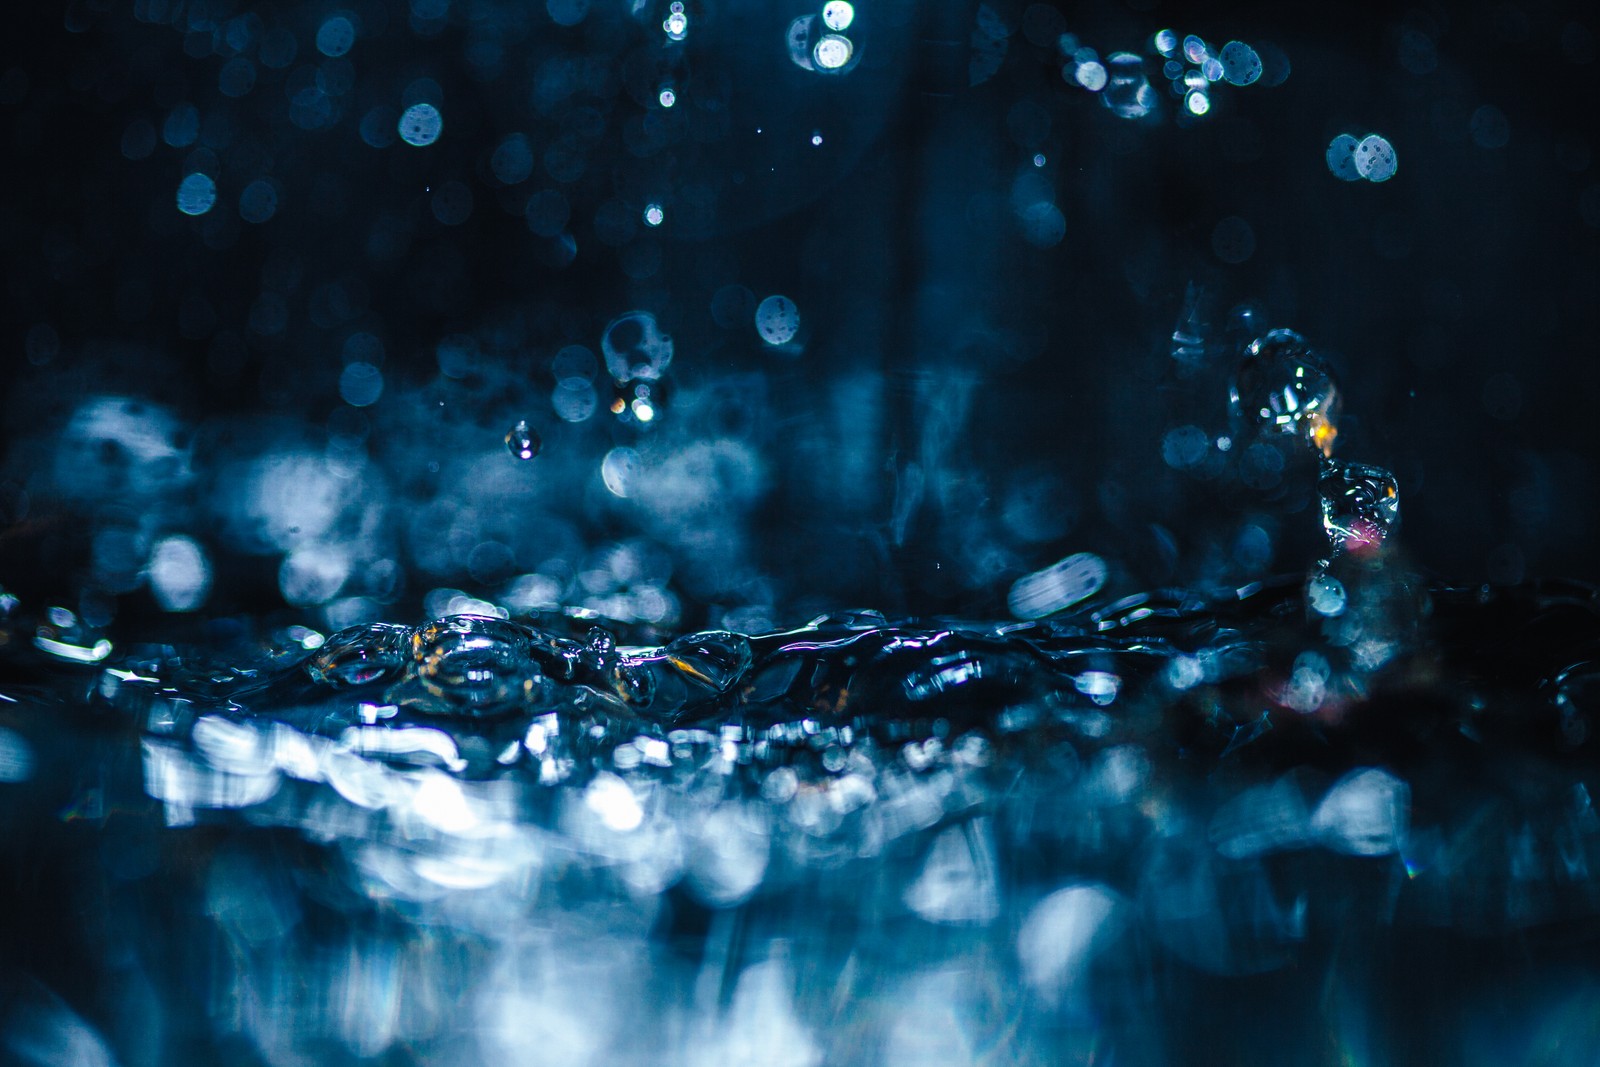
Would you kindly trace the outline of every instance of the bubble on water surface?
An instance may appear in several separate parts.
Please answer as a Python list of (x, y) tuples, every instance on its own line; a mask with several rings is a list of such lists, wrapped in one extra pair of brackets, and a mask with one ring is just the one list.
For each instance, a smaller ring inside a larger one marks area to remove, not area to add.
[(755, 310), (755, 322), (757, 330), (764, 342), (775, 347), (787, 344), (793, 340), (799, 329), (800, 317), (797, 305), (786, 296), (772, 295), (762, 300)]

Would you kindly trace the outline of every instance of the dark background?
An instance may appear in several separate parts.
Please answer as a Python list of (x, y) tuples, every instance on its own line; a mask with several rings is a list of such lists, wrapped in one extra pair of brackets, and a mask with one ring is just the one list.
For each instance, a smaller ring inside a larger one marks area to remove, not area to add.
[[(0, 582), (37, 604), (63, 603), (96, 624), (160, 619), (150, 574), (163, 538), (198, 545), (211, 582), (202, 613), (300, 611), (329, 626), (440, 609), (450, 591), (524, 606), (583, 606), (623, 620), (763, 629), (841, 605), (1001, 614), (1014, 579), (1078, 550), (1106, 557), (1115, 589), (1228, 581), (1303, 568), (1320, 549), (1308, 461), (1264, 470), (1227, 414), (1226, 381), (1243, 339), (1272, 326), (1293, 326), (1324, 354), (1344, 385), (1339, 455), (1393, 468), (1401, 484), (1406, 552), (1429, 573), (1472, 582), (1600, 574), (1594, 546), (1600, 206), (1595, 15), (1590, 4), (1238, 5), (1214, 15), (1166, 5), (861, 2), (852, 29), (860, 63), (832, 77), (789, 62), (784, 30), (807, 4), (690, 3), (687, 39), (666, 41), (666, 5), (482, 0), (312, 3), (97, 1), (8, 11), (0, 95), (4, 140)], [(606, 324), (630, 309), (651, 311), (675, 347), (651, 425), (618, 421), (605, 406), (633, 394), (598, 375), (594, 416), (569, 425), (552, 408), (554, 354), (573, 343), (597, 353)], [(1162, 28), (1258, 47), (1273, 78), (1214, 89), (1207, 116), (1185, 116), (1150, 42)], [(1159, 103), (1146, 118), (1124, 119), (1062, 75), (1061, 32), (1100, 53), (1138, 52)], [(1399, 172), (1385, 183), (1339, 181), (1323, 159), (1334, 136), (1378, 131), (1395, 146)], [(802, 315), (797, 343), (776, 350), (754, 329), (754, 302), (774, 293), (792, 298)], [(444, 133), (424, 148), (393, 139), (399, 112), (419, 91), (439, 104)], [(1240, 444), (1180, 470), (1163, 447), (1185, 424)], [(636, 450), (641, 470), (626, 500), (605, 490), (600, 460), (617, 447)], [(341, 400), (340, 375), (355, 361), (379, 368), (383, 395), (358, 408)], [(176, 210), (178, 184), (196, 170), (216, 180), (216, 206), (194, 218)], [(347, 55), (321, 55), (317, 30), (342, 10), (360, 30)], [(270, 182), (277, 209), (261, 223), (240, 217), (240, 196), (258, 178)], [(522, 418), (543, 436), (541, 456), (518, 463), (501, 439)], [(494, 154), (515, 133), (532, 149), (527, 175), (508, 182)], [(1196, 355), (1173, 357), (1179, 324), (1202, 336)]]

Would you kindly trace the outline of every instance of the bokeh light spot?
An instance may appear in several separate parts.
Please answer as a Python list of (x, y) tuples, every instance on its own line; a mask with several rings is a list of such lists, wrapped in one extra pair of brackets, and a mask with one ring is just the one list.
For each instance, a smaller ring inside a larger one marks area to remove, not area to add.
[(442, 131), (442, 115), (434, 105), (424, 102), (409, 106), (399, 120), (398, 131), (402, 139), (408, 144), (419, 147), (430, 145), (436, 141)]
[(196, 172), (187, 176), (179, 185), (176, 199), (178, 210), (187, 215), (196, 216), (205, 214), (214, 206), (217, 195), (215, 183), (211, 177), (203, 173)]

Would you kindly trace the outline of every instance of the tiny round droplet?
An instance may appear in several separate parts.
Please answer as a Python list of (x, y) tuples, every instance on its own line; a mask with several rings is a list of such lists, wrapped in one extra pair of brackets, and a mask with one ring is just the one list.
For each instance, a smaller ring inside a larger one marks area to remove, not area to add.
[(526, 420), (518, 421), (506, 435), (505, 439), (508, 449), (514, 457), (520, 460), (530, 460), (538, 455), (542, 447), (542, 440), (539, 434), (531, 428)]

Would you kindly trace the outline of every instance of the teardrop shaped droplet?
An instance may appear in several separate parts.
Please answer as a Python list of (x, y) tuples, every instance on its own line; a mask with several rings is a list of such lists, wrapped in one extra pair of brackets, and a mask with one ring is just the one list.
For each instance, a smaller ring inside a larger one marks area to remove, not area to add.
[(1381, 467), (1328, 460), (1323, 463), (1318, 482), (1324, 529), (1336, 554), (1347, 552), (1363, 553), (1378, 550), (1399, 525), (1399, 497), (1397, 481), (1391, 472)]

